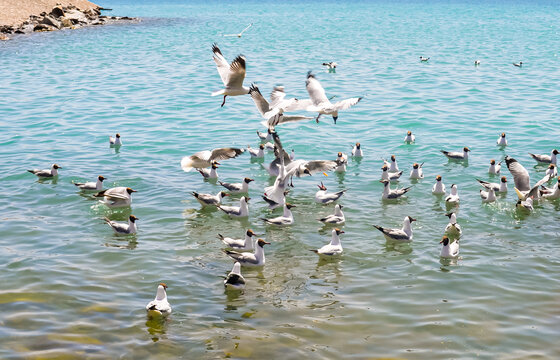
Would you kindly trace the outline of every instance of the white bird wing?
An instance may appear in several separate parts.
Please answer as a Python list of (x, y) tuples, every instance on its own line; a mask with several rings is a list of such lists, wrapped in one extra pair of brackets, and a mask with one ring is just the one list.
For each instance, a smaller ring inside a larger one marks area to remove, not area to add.
[(125, 187), (115, 187), (117, 188), (113, 188), (106, 190), (103, 194), (103, 196), (107, 197), (112, 199), (127, 200), (129, 199), (129, 195), (127, 192)]
[(225, 87), (236, 88), (240, 88), (243, 86), (243, 82), (246, 74), (246, 64), (245, 59), (242, 55), (238, 55), (233, 61), (229, 67), (229, 76)]
[(262, 116), (267, 120), (271, 117), (267, 115), (265, 117), (265, 114), (271, 111), (271, 108), (268, 102), (264, 97), (258, 88), (258, 87), (253, 84), (252, 84), (249, 90), (249, 93), (254, 102), (257, 109)]
[(241, 154), (245, 151), (244, 149), (236, 148), (217, 148), (212, 150), (211, 149), (210, 155), (208, 159), (210, 161), (221, 160), (225, 160), (229, 159), (234, 158)]
[(218, 47), (217, 44), (213, 44), (212, 46), (213, 54), (214, 52), (213, 59), (216, 63), (217, 69), (218, 71), (223, 83), (227, 86), (228, 80), (230, 76), (230, 66)]
[(324, 246), (317, 250), (318, 253), (324, 255), (334, 255), (338, 254), (342, 252), (341, 246), (328, 244)]
[(205, 150), (196, 153), (189, 157), (190, 159), (195, 160), (209, 161), (213, 151)]
[(247, 30), (251, 27), (252, 27), (253, 23), (250, 23), (247, 27), (240, 32), (239, 35), (241, 35)]
[(282, 86), (275, 86), (272, 91), (270, 97), (270, 105), (273, 107), (280, 103), (285, 99), (286, 95), (284, 91), (284, 87)]
[(313, 74), (308, 73), (306, 84), (306, 88), (313, 105), (316, 106), (325, 103), (329, 104), (330, 102), (327, 97), (324, 89), (321, 85), (319, 81), (315, 78)]
[(357, 98), (351, 98), (340, 101), (334, 104), (333, 107), (337, 110), (344, 110), (349, 108), (357, 104), (362, 98), (363, 97), (359, 97)]

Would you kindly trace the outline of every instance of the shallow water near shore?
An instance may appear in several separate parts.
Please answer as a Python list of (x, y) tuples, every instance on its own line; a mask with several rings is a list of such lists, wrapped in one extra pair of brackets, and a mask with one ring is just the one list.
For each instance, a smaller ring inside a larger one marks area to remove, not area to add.
[[(560, 8), (555, 3), (377, 2), (320, 3), (200, 2), (195, 3), (110, 1), (99, 4), (113, 9), (112, 15), (142, 17), (139, 23), (35, 34), (0, 43), (0, 181), (1, 185), (0, 251), (0, 358), (157, 358), (334, 358), (495, 359), (558, 358), (560, 271), (560, 202), (540, 202), (532, 215), (516, 212), (512, 178), (506, 168), (510, 192), (491, 205), (481, 205), (476, 178), (498, 180), (487, 175), (489, 160), (511, 155), (530, 171), (532, 183), (543, 176), (546, 168), (536, 165), (527, 152), (546, 153), (558, 146), (560, 93), (558, 64)], [(305, 74), (312, 69), (327, 91), (338, 98), (365, 96), (356, 107), (341, 113), (336, 126), (329, 118), (277, 127), (285, 148), (294, 149), (298, 159), (334, 159), (338, 151), (350, 152), (353, 142), (361, 142), (366, 156), (360, 161), (350, 160), (346, 175), (317, 175), (296, 180), (290, 198), (294, 205), (295, 225), (285, 229), (264, 226), (258, 218), (275, 216), (259, 198), (270, 177), (247, 154), (224, 162), (218, 171), (223, 181), (237, 181), (252, 176), (250, 214), (247, 221), (229, 220), (216, 210), (201, 210), (191, 191), (218, 193), (219, 187), (179, 168), (181, 156), (216, 147), (257, 145), (260, 118), (250, 97), (228, 97), (225, 107), (209, 93), (222, 87), (211, 54), (211, 43), (217, 42), (228, 61), (242, 52), (247, 58), (247, 85), (255, 81), (266, 96), (275, 84), (285, 85), (288, 95), (306, 99)], [(222, 281), (232, 266), (216, 235), (240, 237), (248, 226), (267, 239), (265, 268), (243, 271), (248, 283), (244, 293), (224, 293)], [(315, 219), (333, 212), (334, 205), (318, 206), (313, 198), (320, 180), (331, 190), (349, 189), (342, 199), (347, 220), (342, 238), (344, 253), (338, 260), (324, 261), (309, 251), (329, 242), (331, 231)], [(458, 184), (461, 198), (457, 220), (464, 230), (458, 261), (439, 260), (440, 240), (447, 222), (445, 202), (429, 192), (438, 173), (446, 185)], [(393, 153), (405, 174), (398, 186), (410, 186), (408, 176), (412, 162), (423, 162), (426, 179), (416, 182), (405, 201), (381, 202), (380, 161)], [(92, 181), (98, 174), (107, 177), (106, 186), (129, 186), (135, 189), (131, 210), (110, 211), (87, 194), (80, 194), (71, 181)], [(166, 322), (147, 319), (144, 306), (154, 298), (158, 281), (167, 283), (173, 312)], [(416, 218), (413, 243), (405, 245), (388, 244), (372, 224), (399, 228), (405, 215)], [(105, 216), (124, 221), (131, 212), (138, 217), (138, 235), (117, 237), (101, 219)], [(49, 167), (54, 161), (63, 167), (57, 180), (39, 181), (25, 169)], [(458, 150), (465, 145), (472, 149), (468, 165), (446, 161), (439, 149)], [(108, 136), (120, 132), (125, 146), (109, 149)], [(500, 132), (505, 131), (511, 145), (502, 150), (494, 145)], [(333, 60), (339, 63), (336, 73), (327, 73), (320, 63)], [(408, 129), (416, 133), (417, 143), (405, 146), (402, 141)], [(220, 36), (240, 31), (251, 22), (255, 25), (240, 38)], [(428, 63), (419, 63), (420, 55), (430, 57)], [(511, 65), (522, 60), (522, 69)]]

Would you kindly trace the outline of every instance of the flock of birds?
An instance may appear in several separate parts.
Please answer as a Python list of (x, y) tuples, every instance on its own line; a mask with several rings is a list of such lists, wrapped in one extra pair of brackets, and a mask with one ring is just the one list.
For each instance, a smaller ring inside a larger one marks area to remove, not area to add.
[[(213, 58), (224, 86), (221, 90), (213, 92), (212, 96), (223, 95), (222, 108), (228, 96), (250, 95), (263, 119), (262, 124), (268, 128), (266, 132), (257, 132), (260, 142), (259, 148), (219, 148), (198, 152), (181, 160), (181, 168), (186, 172), (197, 171), (205, 179), (213, 179), (225, 189), (213, 194), (191, 192), (195, 199), (204, 207), (215, 207), (231, 218), (247, 218), (249, 214), (249, 186), (253, 179), (246, 177), (239, 183), (219, 182), (217, 170), (221, 161), (234, 158), (247, 151), (254, 159), (264, 159), (265, 152), (274, 152), (274, 161), (261, 167), (274, 179), (273, 185), (266, 187), (261, 196), (270, 209), (282, 208), (282, 215), (269, 218), (261, 218), (264, 223), (271, 226), (291, 226), (295, 220), (292, 210), (295, 206), (286, 200), (295, 178), (321, 173), (327, 176), (328, 171), (345, 172), (349, 156), (360, 159), (364, 154), (360, 142), (354, 145), (350, 155), (339, 151), (335, 160), (310, 160), (296, 159), (294, 151), (286, 152), (275, 127), (288, 122), (311, 120), (318, 122), (321, 115), (330, 115), (336, 123), (340, 112), (357, 104), (363, 98), (355, 97), (332, 103), (318, 80), (310, 71), (307, 75), (306, 87), (309, 99), (286, 98), (285, 87), (275, 86), (268, 101), (254, 84), (249, 87), (243, 85), (246, 69), (246, 60), (241, 54), (229, 64), (217, 45), (212, 44)], [(515, 184), (514, 190), (519, 198), (516, 205), (520, 211), (533, 212), (533, 202), (542, 199), (560, 199), (560, 176), (552, 187), (543, 186), (558, 175), (556, 166), (558, 150), (553, 149), (550, 154), (529, 154), (537, 162), (548, 166), (544, 177), (532, 185), (528, 172), (516, 159), (506, 156), (504, 160)], [(243, 290), (246, 282), (241, 272), (242, 267), (265, 265), (264, 246), (270, 243), (260, 238), (251, 229), (247, 229), (243, 238), (231, 238), (218, 233), (218, 237), (226, 247), (225, 253), (234, 260), (233, 268), (223, 282), (227, 290)], [(460, 203), (458, 184), (451, 184), (449, 194), (441, 176), (437, 174), (432, 190), (433, 195), (445, 197), (449, 220), (440, 242), (442, 246), (440, 254), (441, 258), (457, 258), (459, 254), (459, 241), (463, 233), (454, 210)], [(343, 249), (339, 238), (345, 232), (339, 228), (346, 222), (342, 204), (336, 203), (347, 191), (330, 192), (321, 181), (315, 194), (315, 201), (320, 204), (335, 204), (334, 213), (318, 220), (332, 227), (330, 242), (321, 248), (310, 250), (322, 257), (330, 258), (342, 255)], [(129, 187), (115, 187), (103, 190), (104, 176), (98, 176), (95, 182), (74, 183), (81, 191), (94, 193), (106, 207), (113, 208), (131, 207), (133, 190)], [(395, 154), (388, 160), (384, 160), (380, 180), (384, 185), (381, 196), (384, 201), (394, 201), (404, 197), (411, 187), (391, 188), (391, 184), (399, 180), (405, 171), (399, 169)], [(383, 235), (386, 240), (392, 242), (409, 242), (413, 241), (412, 217), (406, 215), (401, 228), (390, 228), (374, 225)], [(146, 305), (149, 316), (165, 316), (172, 312), (167, 297), (167, 284), (159, 283), (155, 299)], [(507, 177), (502, 175), (499, 184), (477, 179), (481, 186), (480, 196), (483, 203), (497, 202), (497, 195), (508, 192)], [(138, 218), (131, 214), (127, 222), (123, 223), (103, 218), (116, 234), (133, 234), (137, 232), (136, 222)], [(468, 162), (470, 149), (465, 147), (460, 151), (440, 151), (449, 161)], [(49, 170), (27, 170), (42, 179), (56, 178), (61, 167), (54, 163)], [(414, 163), (409, 175), (410, 179), (424, 179), (422, 164)], [(488, 174), (501, 175), (501, 161), (490, 160)], [(237, 206), (222, 204), (223, 199), (233, 194), (242, 195)], [(120, 133), (109, 139), (110, 146), (117, 148), (123, 145)], [(502, 133), (496, 141), (496, 145), (504, 149), (507, 145), (506, 133)], [(415, 135), (409, 130), (404, 138), (404, 143), (411, 144), (416, 141)], [(317, 114), (312, 116), (284, 114), (299, 111), (304, 111)], [(328, 71), (332, 72), (338, 64), (334, 62), (325, 62)], [(423, 63), (430, 58), (419, 57)]]

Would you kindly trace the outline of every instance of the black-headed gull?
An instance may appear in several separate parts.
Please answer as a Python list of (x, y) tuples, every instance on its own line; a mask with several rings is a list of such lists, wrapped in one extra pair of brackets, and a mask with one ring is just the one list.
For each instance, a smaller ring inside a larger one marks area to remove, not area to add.
[(247, 177), (245, 177), (241, 183), (227, 183), (219, 181), (219, 184), (235, 194), (242, 193), (248, 193), (248, 189), (250, 181), (251, 182), (255, 180)]
[(235, 262), (233, 268), (224, 281), (224, 285), (227, 290), (244, 290), (246, 282), (244, 278), (241, 273), (241, 265), (239, 262)]
[(197, 169), (198, 172), (202, 175), (204, 179), (217, 179), (218, 175), (217, 170), (220, 164), (219, 162), (213, 161), (210, 169), (203, 168), (201, 169)]
[(272, 140), (272, 136), (273, 130), (270, 128), (268, 128), (266, 133), (263, 133), (257, 130), (257, 134), (261, 141), (268, 141)]
[(332, 70), (337, 69), (335, 68), (339, 65), (335, 62), (331, 62), (333, 61), (329, 62), (326, 62), (322, 63), (322, 65), (327, 67), (329, 69), (327, 70)]
[(29, 172), (35, 175), (40, 178), (52, 178), (58, 176), (58, 169), (59, 169), (63, 168), (56, 164), (53, 164), (50, 169), (46, 170), (37, 169), (27, 170)]
[(480, 191), (480, 195), (483, 203), (489, 203), (494, 202), (497, 200), (494, 189), (492, 188), (491, 188), (486, 191), (485, 191), (481, 189)]
[(294, 205), (292, 205), (288, 203), (285, 203), (283, 209), (283, 215), (278, 217), (272, 218), (271, 219), (261, 218), (264, 222), (271, 225), (275, 225), (282, 226), (291, 225), (294, 223), (294, 219), (293, 215), (291, 211), (292, 208), (297, 207)]
[(426, 62), (431, 58), (427, 57), (427, 58), (423, 56), (421, 56), (419, 57), (421, 62)]
[(531, 187), (530, 182), (530, 177), (528, 172), (518, 161), (506, 155), (505, 159), (508, 169), (513, 176), (515, 185), (514, 189), (520, 200), (525, 200), (531, 197), (538, 198), (540, 194), (538, 190), (540, 186), (549, 181), (550, 175), (546, 176)]
[(334, 214), (329, 215), (323, 218), (318, 219), (325, 224), (333, 224), (337, 225), (342, 224), (345, 222), (345, 216), (343, 212), (342, 211), (343, 206), (339, 204), (336, 204), (334, 210)]
[(514, 66), (518, 67), (522, 67), (523, 63), (524, 62), (520, 61), (517, 63), (512, 63)]
[(271, 244), (262, 239), (258, 239), (256, 243), (256, 247), (254, 253), (246, 252), (239, 253), (235, 251), (225, 250), (226, 254), (237, 262), (239, 262), (241, 266), (261, 266), (265, 265), (265, 260), (264, 245)]
[(443, 150), (440, 150), (448, 159), (453, 160), (460, 160), (458, 161), (468, 160), (468, 154), (470, 151), (469, 147), (464, 147), (462, 152), (451, 152)]
[(193, 155), (189, 156), (185, 156), (181, 161), (181, 166), (184, 171), (187, 172), (191, 171), (194, 168), (198, 169), (207, 168), (212, 166), (213, 162), (220, 160), (225, 160), (237, 157), (245, 151), (244, 149), (236, 148), (217, 148), (215, 149), (198, 152)]
[(386, 240), (391, 241), (410, 242), (413, 238), (411, 223), (412, 222), (417, 220), (409, 216), (405, 216), (403, 223), (403, 227), (400, 229), (392, 229), (381, 227), (382, 226), (373, 225), (375, 228), (382, 232)]
[(109, 143), (111, 147), (121, 146), (122, 144), (121, 136), (118, 132), (115, 136), (116, 137), (109, 136)]
[(139, 220), (138, 218), (133, 215), (129, 215), (128, 223), (122, 223), (110, 220), (111, 219), (105, 218), (104, 219), (109, 226), (113, 229), (115, 233), (125, 235), (131, 234), (135, 234), (137, 231), (136, 221)]
[(259, 112), (264, 119), (261, 124), (269, 128), (273, 128), (283, 123), (314, 119), (310, 117), (298, 115), (285, 115), (284, 112), (289, 110), (290, 106), (297, 102), (297, 99), (289, 100), (284, 100), (277, 103), (272, 106), (264, 97), (256, 85), (252, 84), (249, 90), (249, 93), (255, 104)]
[(253, 237), (257, 235), (250, 229), (248, 229), (245, 234), (245, 239), (237, 239), (226, 237), (218, 233), (218, 238), (229, 248), (237, 250), (253, 250), (254, 246), (253, 241), (254, 243)]
[(403, 173), (403, 171), (393, 172), (389, 172), (389, 166), (388, 168), (387, 164), (384, 164), (381, 169), (382, 169), (382, 173), (381, 178), (383, 180), (393, 181), (397, 181), (400, 178)]
[(390, 189), (390, 182), (387, 180), (380, 180), (380, 182), (384, 184), (384, 189), (382, 194), (382, 198), (388, 200), (397, 199), (401, 197), (407, 193), (411, 188), (412, 187), (408, 187), (400, 189), (393, 189), (395, 190)]
[(332, 237), (330, 243), (318, 249), (310, 250), (321, 256), (335, 256), (340, 255), (343, 251), (340, 240), (340, 234), (346, 233), (344, 231), (337, 228), (332, 230)]
[(446, 192), (446, 188), (443, 182), (442, 183), (442, 179), (441, 175), (437, 175), (436, 177), (436, 181), (432, 188), (432, 194), (439, 195), (444, 195)]
[(96, 182), (75, 183), (73, 184), (76, 186), (85, 191), (101, 191), (103, 186), (103, 182), (106, 178), (100, 175), (98, 177)]
[(507, 146), (508, 143), (506, 138), (506, 134), (502, 132), (500, 136), (497, 140), (496, 142), (498, 146)]
[(345, 154), (341, 152), (338, 152), (336, 161), (338, 165), (337, 166), (334, 171), (340, 173), (345, 172), (348, 161), (348, 156)]
[(533, 199), (534, 198), (530, 197), (525, 200), (523, 200), (519, 199), (516, 204), (516, 208), (529, 211), (533, 211), (534, 210), (533, 205)]
[(557, 156), (560, 152), (556, 149), (552, 149), (551, 155), (541, 154), (535, 154), (529, 153), (530, 156), (539, 163), (546, 164), (556, 164), (557, 162)]
[(319, 203), (325, 204), (329, 204), (338, 200), (347, 190), (343, 190), (333, 193), (327, 193), (327, 189), (325, 185), (324, 185), (322, 181), (321, 184), (316, 186), (320, 189), (316, 192), (315, 197), (315, 201)]
[(384, 159), (384, 164), (389, 166), (389, 172), (394, 173), (394, 172), (398, 172), (399, 170), (395, 155), (391, 155), (390, 162)]
[(192, 194), (196, 199), (203, 207), (206, 206), (216, 206), (220, 205), (223, 198), (223, 197), (230, 196), (230, 195), (222, 191), (220, 191), (215, 195), (204, 193), (192, 192)]
[(231, 217), (248, 217), (249, 215), (248, 202), (251, 198), (243, 196), (240, 200), (239, 205), (240, 206), (227, 206), (219, 205), (216, 207)]
[(410, 143), (408, 144), (415, 142), (415, 135), (413, 135), (411, 131), (407, 131), (407, 135), (405, 136), (404, 141), (406, 143)]
[(540, 194), (543, 198), (551, 200), (560, 198), (560, 177), (558, 177), (556, 182), (554, 186), (550, 188), (542, 186), (542, 189), (540, 190)]
[(103, 203), (110, 207), (127, 207), (131, 205), (131, 194), (138, 191), (132, 189), (129, 187), (116, 187), (105, 190), (99, 192), (94, 195), (96, 197), (104, 197)]
[(446, 203), (449, 204), (458, 204), (460, 200), (458, 193), (458, 189), (456, 184), (452, 184), (451, 187), (450, 195), (448, 195), (445, 199)]
[(475, 66), (479, 66), (481, 63), (481, 61), (479, 60), (475, 60), (474, 63)]
[(353, 147), (352, 151), (351, 152), (352, 157), (363, 157), (363, 153), (361, 147), (361, 145), (358, 141)]
[(549, 175), (550, 177), (551, 180), (553, 178), (551, 177), (556, 177), (557, 175), (558, 174), (556, 165), (551, 163), (548, 167), (545, 173), (545, 175)]
[(212, 92), (212, 96), (223, 95), (223, 101), (221, 105), (223, 108), (227, 96), (235, 96), (244, 95), (249, 93), (249, 88), (243, 86), (243, 82), (246, 74), (246, 61), (244, 55), (239, 55), (229, 64), (216, 44), (212, 44), (213, 58), (216, 64), (218, 72), (225, 87), (224, 89), (218, 91)]
[(480, 183), (480, 185), (489, 190), (489, 189), (493, 189), (495, 192), (499, 193), (503, 193), (507, 192), (507, 178), (504, 176), (502, 176), (499, 184), (497, 183), (493, 183), (485, 181), (479, 179), (475, 179)]
[(411, 171), (410, 175), (410, 179), (414, 179), (418, 180), (419, 179), (423, 179), (424, 177), (423, 171), (422, 167), (424, 163), (418, 164), (419, 163), (415, 163), (413, 164), (413, 168)]
[(146, 305), (146, 310), (148, 311), (148, 315), (154, 315), (165, 316), (169, 315), (172, 311), (171, 307), (167, 299), (166, 289), (169, 287), (164, 283), (159, 283), (158, 286), (156, 296), (154, 300), (150, 302)]
[(497, 175), (500, 173), (501, 169), (501, 161), (497, 163), (496, 162), (494, 159), (491, 159), (490, 164), (488, 171), (489, 174), (493, 174)]
[(250, 145), (247, 146), (247, 151), (250, 153), (251, 157), (258, 158), (264, 158), (264, 144), (260, 144), (258, 149), (254, 149), (250, 147)]
[(460, 237), (462, 234), (462, 230), (461, 226), (457, 223), (457, 218), (455, 212), (451, 212), (446, 214), (447, 217), (449, 217), (449, 222), (446, 226), (444, 232), (448, 235), (454, 237), (452, 238)]
[(440, 253), (440, 257), (445, 258), (456, 258), (459, 254), (459, 240), (457, 239), (450, 240), (449, 237), (444, 235), (439, 243), (442, 244), (442, 248)]
[(248, 26), (243, 29), (240, 33), (234, 34), (227, 34), (221, 35), (224, 37), (236, 37), (241, 38), (244, 32), (248, 30), (249, 28), (253, 26), (253, 23), (250, 23)]

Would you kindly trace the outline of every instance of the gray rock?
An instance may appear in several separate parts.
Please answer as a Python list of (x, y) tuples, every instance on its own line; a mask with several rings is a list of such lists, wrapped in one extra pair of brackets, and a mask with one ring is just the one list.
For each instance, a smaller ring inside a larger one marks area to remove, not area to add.
[(70, 9), (65, 13), (65, 17), (69, 19), (75, 24), (79, 22), (87, 22), (87, 19), (85, 15), (81, 12), (75, 9)]
[(38, 25), (37, 23), (33, 29), (33, 31), (52, 31), (57, 30), (57, 28), (51, 25), (40, 23)]
[(54, 18), (50, 16), (46, 15), (41, 21), (42, 24), (50, 25), (58, 29), (60, 29), (62, 26), (60, 22)]
[(63, 17), (59, 19), (62, 26), (63, 27), (71, 27), (75, 24), (71, 20), (65, 17)]

